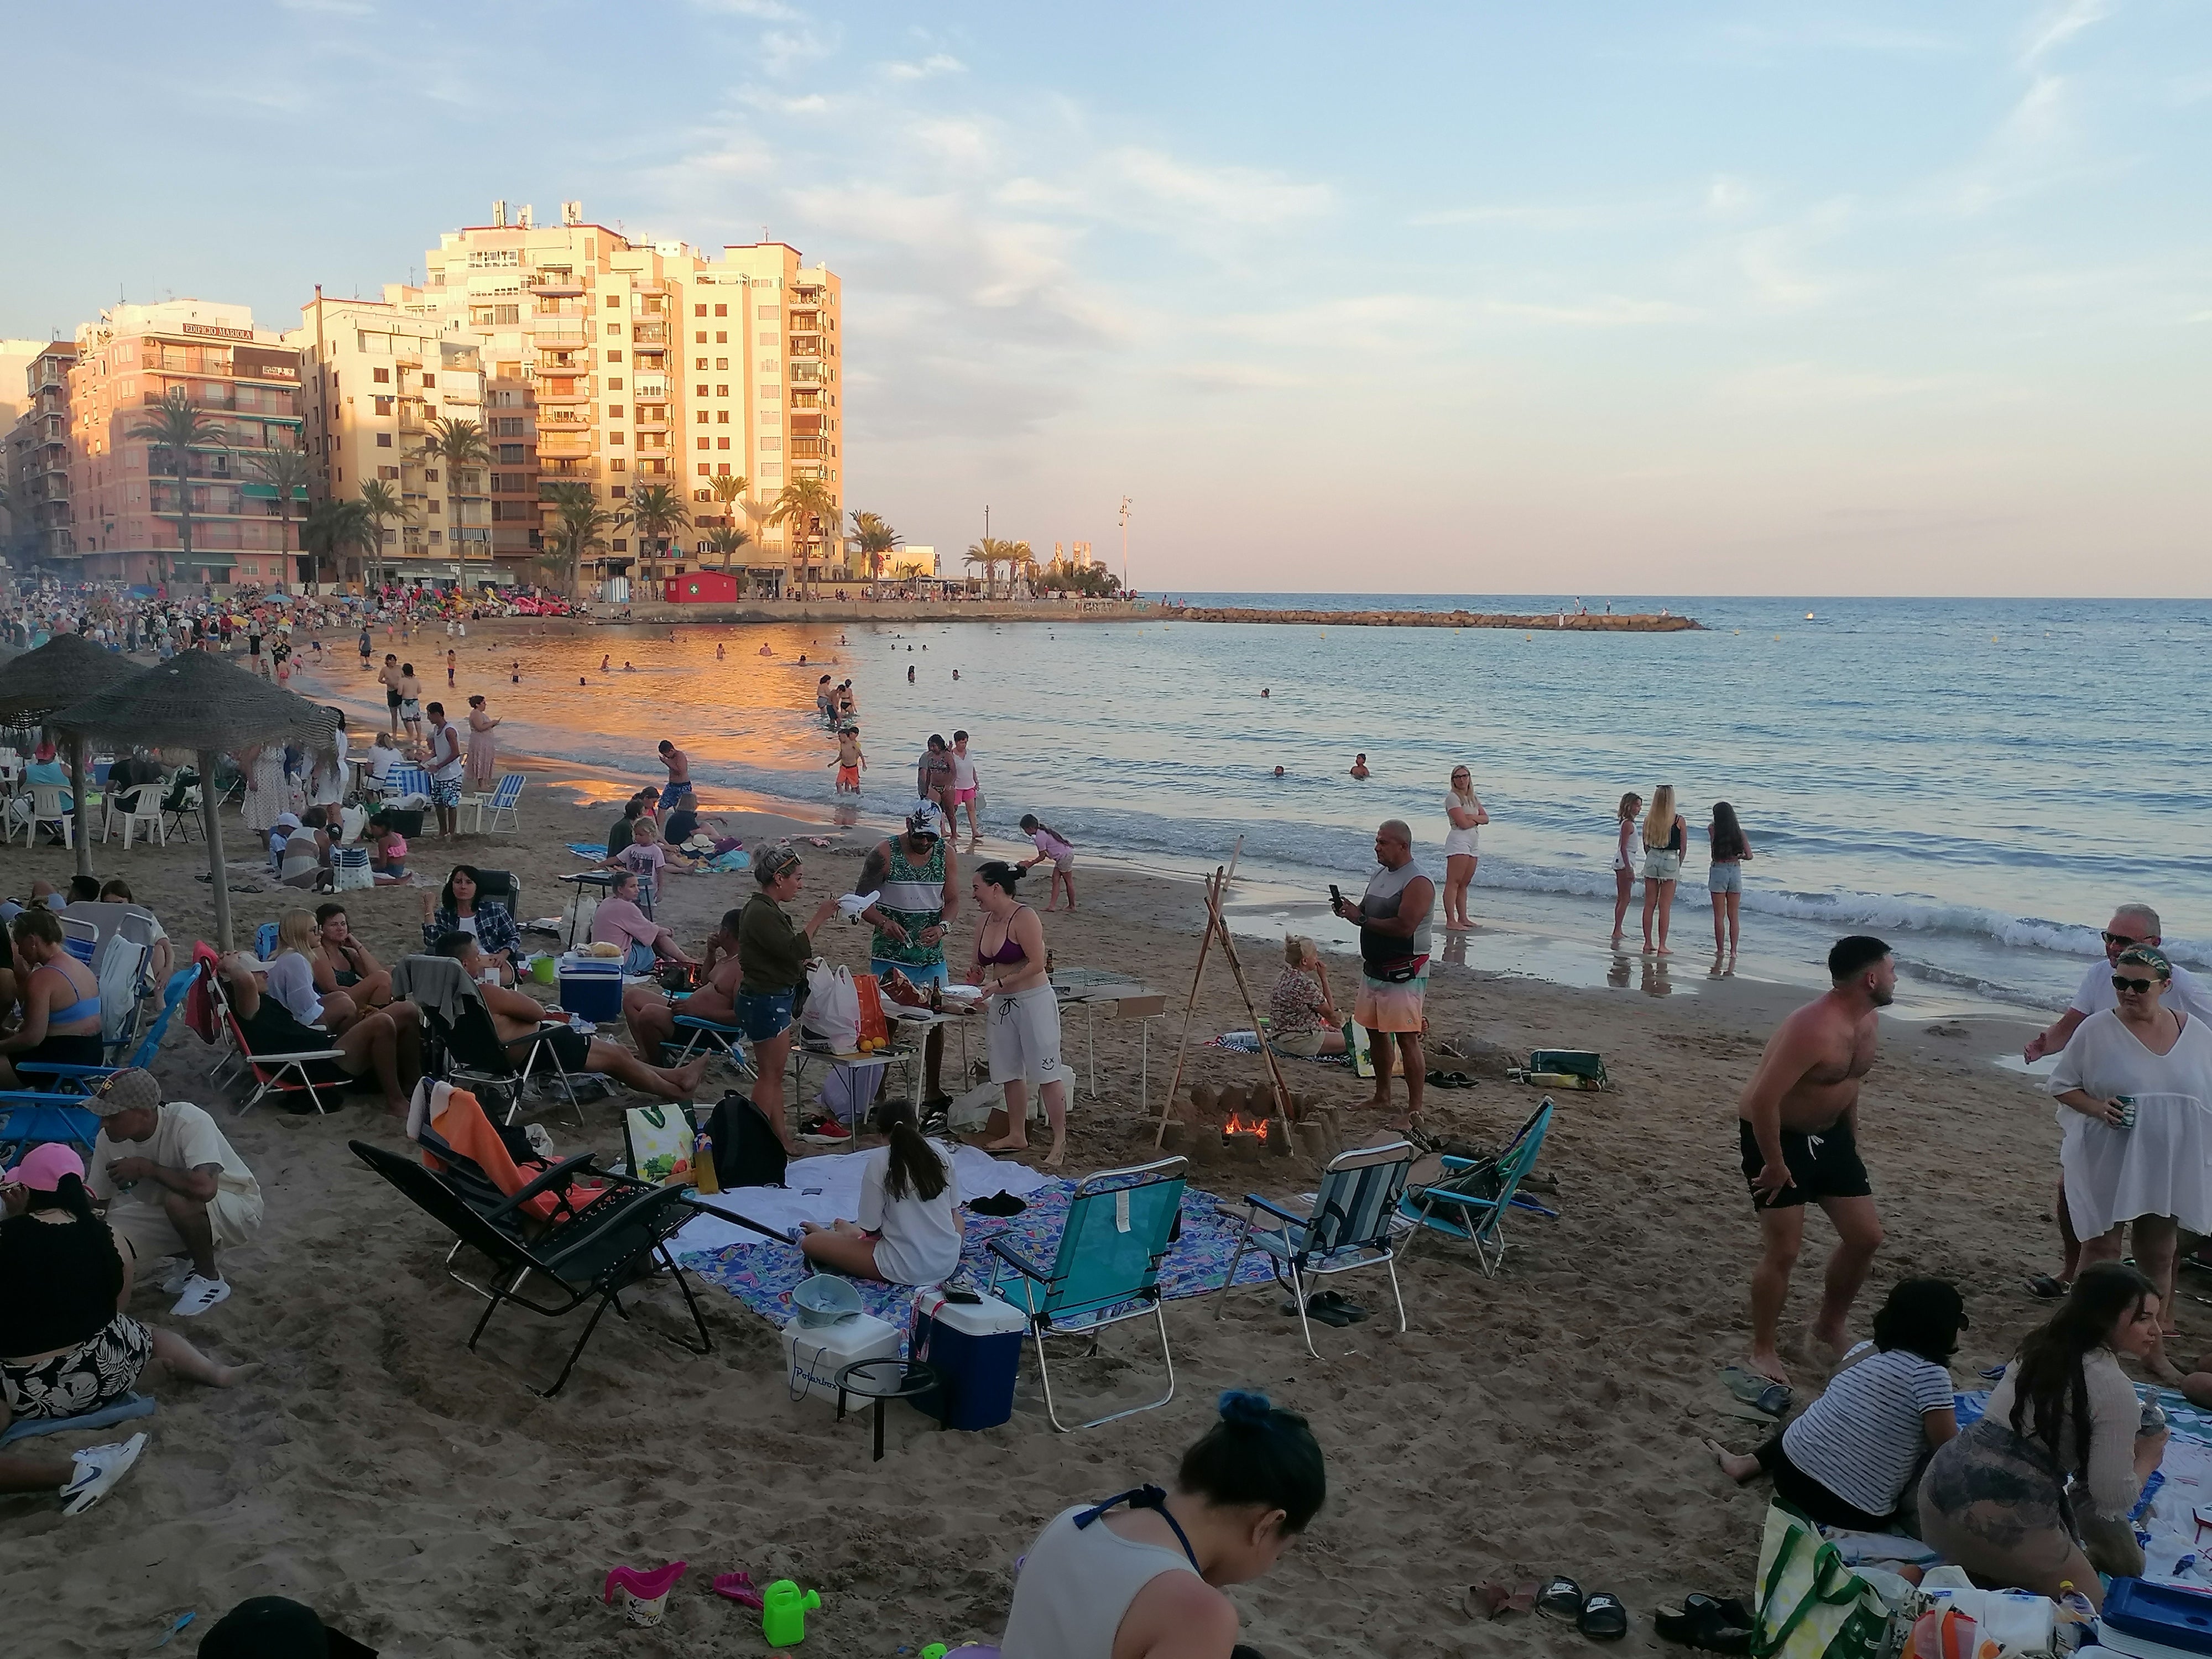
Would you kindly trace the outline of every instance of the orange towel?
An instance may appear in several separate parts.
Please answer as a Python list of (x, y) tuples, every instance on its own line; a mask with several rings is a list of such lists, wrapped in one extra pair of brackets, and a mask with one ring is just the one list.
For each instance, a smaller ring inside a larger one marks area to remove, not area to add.
[[(503, 1194), (513, 1195), (544, 1171), (545, 1166), (541, 1160), (519, 1166), (510, 1156), (507, 1146), (471, 1092), (456, 1088), (446, 1093), (443, 1109), (431, 1119), (431, 1127), (457, 1153), (476, 1163)], [(540, 1220), (552, 1220), (562, 1208), (560, 1196), (551, 1192), (538, 1194), (522, 1206)], [(569, 1187), (570, 1202), (578, 1208), (605, 1188), (577, 1182)], [(427, 1150), (422, 1153), (424, 1164), (435, 1170), (440, 1164)]]

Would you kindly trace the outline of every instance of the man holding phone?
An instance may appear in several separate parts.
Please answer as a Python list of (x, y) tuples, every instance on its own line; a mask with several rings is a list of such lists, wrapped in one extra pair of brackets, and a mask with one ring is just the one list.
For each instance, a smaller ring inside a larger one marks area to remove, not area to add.
[(1390, 820), (1379, 826), (1374, 842), (1378, 870), (1358, 902), (1348, 901), (1332, 885), (1332, 912), (1340, 918), (1360, 927), (1361, 981), (1353, 1020), (1369, 1032), (1376, 1073), (1374, 1095), (1367, 1103), (1374, 1109), (1389, 1111), (1393, 1037), (1406, 1079), (1407, 1099), (1405, 1113), (1390, 1117), (1391, 1128), (1403, 1133), (1413, 1128), (1423, 1103), (1425, 1066), (1420, 1046), (1430, 947), (1428, 920), (1434, 905), (1435, 885), (1413, 862), (1411, 828), (1402, 821)]

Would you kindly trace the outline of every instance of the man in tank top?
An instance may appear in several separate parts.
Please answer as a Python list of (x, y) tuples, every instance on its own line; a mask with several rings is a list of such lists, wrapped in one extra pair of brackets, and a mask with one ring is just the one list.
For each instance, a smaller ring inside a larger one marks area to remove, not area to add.
[(1370, 1051), (1375, 1070), (1375, 1093), (1367, 1104), (1377, 1109), (1392, 1110), (1389, 1092), (1393, 1039), (1407, 1079), (1407, 1110), (1391, 1116), (1391, 1127), (1401, 1133), (1412, 1127), (1422, 1108), (1425, 1072), (1420, 1044), (1430, 947), (1428, 920), (1434, 905), (1435, 885), (1413, 860), (1411, 828), (1402, 821), (1390, 820), (1377, 829), (1374, 846), (1379, 868), (1359, 900), (1340, 899), (1334, 907), (1336, 915), (1359, 925), (1362, 975), (1353, 1020), (1370, 1034)]
[[(864, 861), (859, 884), (860, 891), (877, 894), (876, 902), (860, 914), (874, 928), (870, 970), (880, 977), (895, 969), (920, 988), (948, 982), (943, 944), (957, 916), (960, 896), (956, 856), (941, 810), (933, 802), (921, 801), (909, 816), (901, 836), (878, 843)], [(926, 1084), (925, 1108), (945, 1103), (941, 1082), (945, 1028), (932, 1026), (924, 1046)]]

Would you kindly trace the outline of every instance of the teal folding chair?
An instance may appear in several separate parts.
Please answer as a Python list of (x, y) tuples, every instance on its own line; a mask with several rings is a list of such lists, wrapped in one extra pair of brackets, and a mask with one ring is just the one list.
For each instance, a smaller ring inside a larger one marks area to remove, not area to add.
[(1553, 1213), (1517, 1195), (1519, 1186), (1536, 1164), (1555, 1107), (1547, 1095), (1507, 1146), (1493, 1158), (1479, 1159), (1447, 1155), (1442, 1158), (1443, 1173), (1437, 1182), (1407, 1189), (1398, 1204), (1399, 1216), (1413, 1224), (1413, 1235), (1400, 1254), (1410, 1256), (1413, 1243), (1430, 1232), (1473, 1244), (1483, 1274), (1495, 1278), (1507, 1249), (1502, 1224), (1507, 1210), (1517, 1206), (1548, 1215)]
[(1111, 1325), (1151, 1315), (1157, 1324), (1166, 1373), (1167, 1390), (1158, 1398), (1071, 1426), (1087, 1428), (1164, 1406), (1175, 1393), (1173, 1361), (1157, 1280), (1179, 1215), (1186, 1182), (1187, 1160), (1177, 1156), (1141, 1166), (1099, 1172), (1079, 1183), (1071, 1198), (1066, 1222), (1049, 1269), (1032, 1261), (1000, 1237), (988, 1242), (995, 1263), (991, 1290), (1024, 1310), (1035, 1338), (1048, 1416), (1056, 1431), (1071, 1431), (1059, 1419), (1051, 1383), (1046, 1337), (1087, 1336), (1095, 1352), (1097, 1333)]
[[(1379, 1265), (1388, 1272), (1402, 1333), (1407, 1327), (1402, 1297), (1395, 1272), (1394, 1219), (1407, 1184), (1415, 1151), (1409, 1142), (1401, 1139), (1339, 1154), (1324, 1170), (1310, 1212), (1302, 1214), (1254, 1194), (1247, 1194), (1242, 1231), (1217, 1301), (1216, 1318), (1220, 1318), (1244, 1252), (1255, 1246), (1268, 1256), (1278, 1282), (1286, 1281), (1296, 1303), (1310, 1355), (1320, 1358), (1312, 1337), (1307, 1304), (1313, 1280), (1324, 1276)], [(1261, 1217), (1273, 1217), (1280, 1226), (1263, 1225)]]

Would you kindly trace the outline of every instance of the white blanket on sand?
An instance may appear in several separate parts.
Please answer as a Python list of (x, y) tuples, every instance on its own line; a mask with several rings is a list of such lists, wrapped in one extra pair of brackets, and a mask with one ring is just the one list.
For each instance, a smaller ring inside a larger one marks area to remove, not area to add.
[[(823, 1225), (856, 1216), (860, 1196), (863, 1154), (831, 1152), (796, 1160), (788, 1165), (785, 1188), (744, 1188), (696, 1198), (696, 1202), (745, 1217), (781, 1234), (806, 1220)], [(960, 1192), (969, 1198), (990, 1196), (1002, 1190), (1024, 1199), (1054, 1179), (1016, 1163), (998, 1159), (973, 1147), (957, 1146), (953, 1162)], [(698, 1215), (670, 1241), (678, 1256), (719, 1249), (732, 1244), (763, 1244), (774, 1242), (747, 1227), (714, 1215)]]

